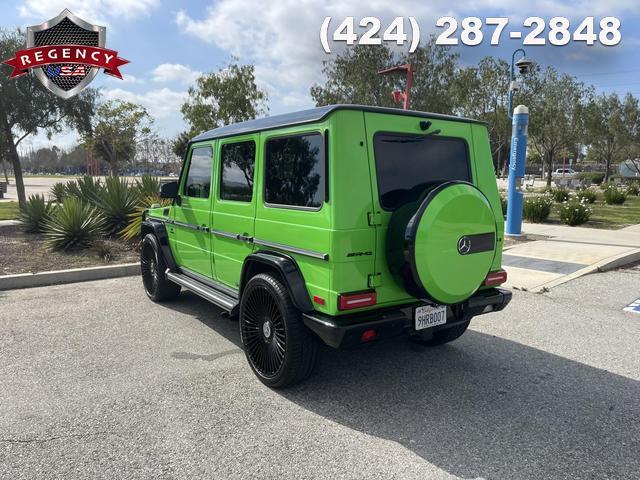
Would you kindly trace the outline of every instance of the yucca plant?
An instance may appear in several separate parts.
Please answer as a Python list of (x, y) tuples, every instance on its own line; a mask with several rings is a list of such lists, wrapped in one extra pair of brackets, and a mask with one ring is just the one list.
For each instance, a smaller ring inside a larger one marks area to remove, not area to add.
[(69, 181), (66, 186), (66, 190), (67, 196), (77, 198), (86, 203), (95, 205), (105, 187), (101, 183), (100, 179), (95, 179), (90, 176), (85, 176), (75, 180)]
[(69, 197), (62, 205), (57, 208), (55, 213), (44, 225), (44, 234), (48, 247), (55, 250), (70, 250), (88, 247), (97, 239), (102, 235), (102, 218), (95, 208), (74, 197)]
[(130, 219), (130, 215), (134, 213), (139, 202), (138, 190), (129, 186), (126, 180), (115, 176), (111, 176), (106, 179), (104, 188), (100, 191), (96, 205), (104, 220), (105, 232), (109, 235), (115, 235), (122, 231), (127, 225)]
[(150, 195), (143, 198), (137, 206), (134, 212), (129, 215), (129, 221), (126, 227), (120, 232), (120, 236), (124, 239), (130, 241), (140, 239), (143, 216), (144, 211), (153, 206), (169, 206), (171, 203), (171, 199), (161, 199), (157, 193), (154, 195)]
[(149, 175), (144, 175), (138, 180), (136, 180), (136, 186), (138, 190), (139, 194), (141, 198), (145, 198), (158, 195), (160, 188), (160, 181), (158, 177), (154, 177)]
[(61, 204), (68, 195), (66, 184), (62, 182), (57, 182), (50, 188), (50, 195), (56, 203)]
[(36, 233), (42, 233), (45, 222), (51, 217), (55, 207), (49, 202), (45, 201), (45, 195), (37, 194), (35, 195), (30, 195), (24, 206), (20, 211), (18, 219), (23, 223), (27, 232)]

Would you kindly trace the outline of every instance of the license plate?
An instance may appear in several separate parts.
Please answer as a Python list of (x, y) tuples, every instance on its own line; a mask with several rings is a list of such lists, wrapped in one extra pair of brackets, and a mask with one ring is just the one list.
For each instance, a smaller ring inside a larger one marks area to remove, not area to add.
[(445, 324), (447, 320), (447, 306), (433, 306), (427, 305), (427, 306), (416, 307), (414, 318), (415, 318), (415, 329), (420, 330), (439, 325)]

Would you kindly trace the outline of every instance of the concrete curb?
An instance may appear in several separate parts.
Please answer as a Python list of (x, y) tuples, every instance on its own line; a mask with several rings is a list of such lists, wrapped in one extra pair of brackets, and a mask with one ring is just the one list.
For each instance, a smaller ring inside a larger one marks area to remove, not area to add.
[(640, 261), (640, 248), (638, 248), (606, 258), (573, 273), (538, 286), (534, 288), (534, 291), (539, 292), (545, 289), (549, 289), (567, 282), (585, 275), (597, 272), (603, 272), (624, 266), (628, 264)]
[(35, 273), (16, 274), (12, 275), (0, 276), (0, 290), (7, 290), (27, 288), (46, 286), (71, 283), (96, 280), (129, 276), (140, 275), (140, 263), (130, 263), (128, 264), (123, 264), (73, 269)]
[(0, 220), (0, 227), (13, 226), (22, 224), (21, 223), (21, 222), (17, 220)]

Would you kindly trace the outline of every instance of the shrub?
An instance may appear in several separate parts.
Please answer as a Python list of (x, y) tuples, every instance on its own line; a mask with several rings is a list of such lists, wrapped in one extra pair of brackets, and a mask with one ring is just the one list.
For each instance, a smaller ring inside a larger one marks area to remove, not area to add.
[(602, 172), (581, 172), (577, 174), (576, 174), (575, 178), (582, 179), (588, 179), (594, 184), (598, 185), (602, 183), (604, 179), (604, 173)]
[(68, 193), (66, 185), (62, 182), (58, 182), (51, 186), (50, 194), (57, 204), (62, 204)]
[(109, 263), (114, 257), (115, 252), (113, 246), (106, 242), (102, 241), (96, 243), (95, 248), (97, 256), (105, 263)]
[(127, 225), (130, 217), (136, 210), (139, 198), (137, 189), (129, 187), (126, 180), (113, 176), (106, 178), (104, 189), (103, 187), (99, 192), (96, 205), (104, 220), (105, 233), (112, 235), (119, 234)]
[(592, 210), (588, 205), (588, 202), (584, 200), (580, 201), (576, 199), (566, 202), (559, 206), (559, 215), (562, 222), (568, 225), (573, 226), (584, 224), (589, 220)]
[(537, 195), (537, 196), (525, 198), (523, 205), (523, 219), (536, 223), (542, 223), (547, 219), (551, 211), (551, 207), (553, 202), (551, 197), (547, 195)]
[(153, 205), (168, 206), (171, 204), (171, 199), (161, 199), (157, 193), (156, 194), (144, 197), (135, 209), (135, 211), (129, 215), (129, 220), (127, 226), (120, 232), (120, 236), (126, 240), (130, 240), (139, 239), (141, 232), (142, 219), (144, 211), (153, 206)]
[(53, 206), (50, 202), (46, 202), (44, 195), (37, 194), (35, 195), (30, 195), (23, 208), (20, 210), (18, 219), (23, 223), (27, 232), (36, 233), (41, 233), (43, 230), (45, 222), (50, 218), (54, 210)]
[(136, 180), (136, 187), (138, 191), (140, 198), (145, 198), (158, 195), (160, 190), (160, 183), (159, 178), (147, 175), (143, 175), (139, 180)]
[(44, 232), (49, 248), (59, 250), (68, 250), (86, 247), (91, 245), (102, 233), (102, 220), (95, 208), (74, 197), (69, 197), (62, 205), (57, 208), (55, 214), (45, 223)]
[(583, 201), (587, 203), (592, 204), (595, 202), (597, 197), (596, 192), (592, 189), (585, 189), (578, 191), (577, 194), (576, 193), (578, 200)]
[(615, 186), (610, 184), (604, 191), (604, 195), (606, 203), (612, 205), (619, 205), (623, 204), (626, 200), (626, 194), (622, 190)]
[(559, 187), (561, 188), (552, 189), (551, 194), (555, 202), (560, 203), (564, 202), (569, 200), (569, 190), (563, 187)]
[(67, 196), (76, 198), (88, 204), (96, 205), (101, 194), (104, 188), (99, 179), (95, 180), (90, 176), (85, 176), (76, 180), (69, 181), (66, 186), (66, 190)]
[(636, 196), (640, 195), (640, 185), (636, 182), (632, 182), (627, 188), (627, 195), (632, 195)]
[(501, 195), (500, 197), (501, 207), (503, 215), (503, 216), (507, 214), (507, 212), (508, 202), (506, 197)]

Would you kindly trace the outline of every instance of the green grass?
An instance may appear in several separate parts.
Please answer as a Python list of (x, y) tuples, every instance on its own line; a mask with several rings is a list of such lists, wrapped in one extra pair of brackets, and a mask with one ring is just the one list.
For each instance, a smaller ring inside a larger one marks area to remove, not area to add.
[(7, 202), (0, 202), (0, 220), (12, 220), (18, 218), (19, 212), (18, 202), (12, 201)]
[[(608, 205), (604, 202), (604, 198), (602, 192), (598, 190), (596, 202), (591, 205), (593, 212), (589, 221), (581, 226), (583, 227), (612, 229), (616, 229), (635, 224), (640, 224), (640, 196), (628, 196), (626, 202), (622, 205)], [(557, 206), (555, 205), (549, 218), (549, 222), (554, 223), (560, 223)]]

